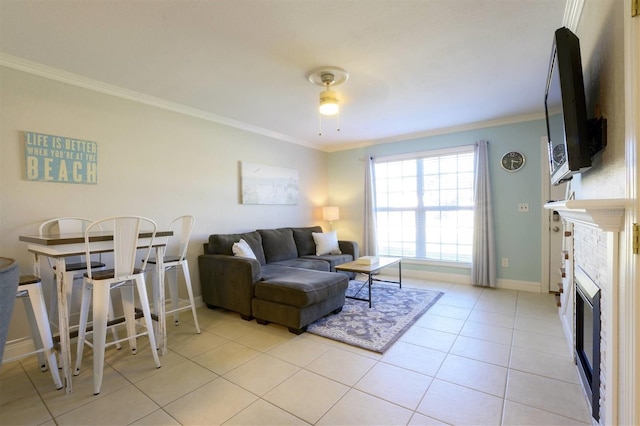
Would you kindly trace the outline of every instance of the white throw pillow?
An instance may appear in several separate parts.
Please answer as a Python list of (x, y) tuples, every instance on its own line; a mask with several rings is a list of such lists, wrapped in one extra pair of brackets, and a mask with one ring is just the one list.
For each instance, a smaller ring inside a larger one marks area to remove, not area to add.
[(328, 254), (342, 254), (339, 248), (336, 231), (331, 231), (326, 233), (312, 233), (316, 246), (316, 253), (318, 256)]
[(249, 245), (244, 239), (240, 239), (239, 241), (233, 244), (232, 249), (235, 256), (239, 256), (244, 257), (256, 259), (256, 257), (254, 253)]

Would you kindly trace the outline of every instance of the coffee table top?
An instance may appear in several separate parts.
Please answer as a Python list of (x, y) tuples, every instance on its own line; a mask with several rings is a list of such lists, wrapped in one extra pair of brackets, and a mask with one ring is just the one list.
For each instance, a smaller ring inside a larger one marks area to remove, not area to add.
[(372, 273), (384, 268), (388, 267), (392, 265), (400, 263), (402, 259), (393, 257), (378, 257), (378, 262), (369, 265), (365, 264), (361, 264), (356, 261), (354, 261), (336, 266), (335, 269), (338, 270), (350, 272), (367, 273)]

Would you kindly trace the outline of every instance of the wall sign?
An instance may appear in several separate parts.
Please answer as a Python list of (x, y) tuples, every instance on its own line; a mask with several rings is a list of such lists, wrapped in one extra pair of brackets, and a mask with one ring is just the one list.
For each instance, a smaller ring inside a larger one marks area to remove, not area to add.
[(49, 182), (73, 183), (82, 184), (97, 184), (97, 143), (68, 137), (57, 136), (25, 131), (26, 180)]

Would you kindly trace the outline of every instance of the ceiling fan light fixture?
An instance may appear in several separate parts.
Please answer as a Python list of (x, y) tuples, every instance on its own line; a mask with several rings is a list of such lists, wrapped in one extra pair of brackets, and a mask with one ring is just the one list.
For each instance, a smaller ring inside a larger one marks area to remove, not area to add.
[(337, 93), (330, 89), (334, 86), (340, 85), (348, 79), (349, 75), (344, 69), (333, 67), (319, 67), (308, 72), (306, 77), (309, 82), (314, 85), (324, 87), (324, 90), (320, 93), (319, 110), (319, 135), (322, 136), (322, 116), (336, 116), (337, 120), (337, 126), (336, 131), (340, 131), (339, 114), (339, 102)]
[(320, 99), (319, 110), (320, 114), (325, 115), (336, 115), (339, 111), (339, 102), (337, 97), (337, 93), (328, 89), (320, 93)]

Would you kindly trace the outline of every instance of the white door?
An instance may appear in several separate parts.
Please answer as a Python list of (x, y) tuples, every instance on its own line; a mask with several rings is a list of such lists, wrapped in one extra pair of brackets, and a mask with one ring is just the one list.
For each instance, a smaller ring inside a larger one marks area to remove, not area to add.
[[(548, 209), (549, 220), (548, 233), (549, 231), (548, 248), (548, 262), (549, 268), (548, 272), (549, 292), (559, 292), (559, 284), (561, 280), (560, 270), (563, 265), (563, 257), (562, 253), (563, 245), (563, 228), (560, 216), (557, 212)], [(557, 186), (550, 185), (549, 192), (549, 199), (546, 201), (555, 201), (564, 200), (566, 196), (566, 184), (564, 183)]]
[[(542, 214), (541, 243), (542, 255), (541, 285), (540, 289), (541, 293), (555, 292), (559, 291), (558, 283), (561, 283), (560, 269), (563, 263), (562, 251), (563, 249), (563, 226), (558, 215), (554, 215), (554, 211), (541, 208)], [(567, 196), (566, 191), (566, 183), (556, 186), (551, 185), (550, 178), (549, 163), (544, 159), (548, 158), (547, 136), (541, 137), (541, 174), (541, 192), (543, 204), (552, 201), (564, 200)]]

